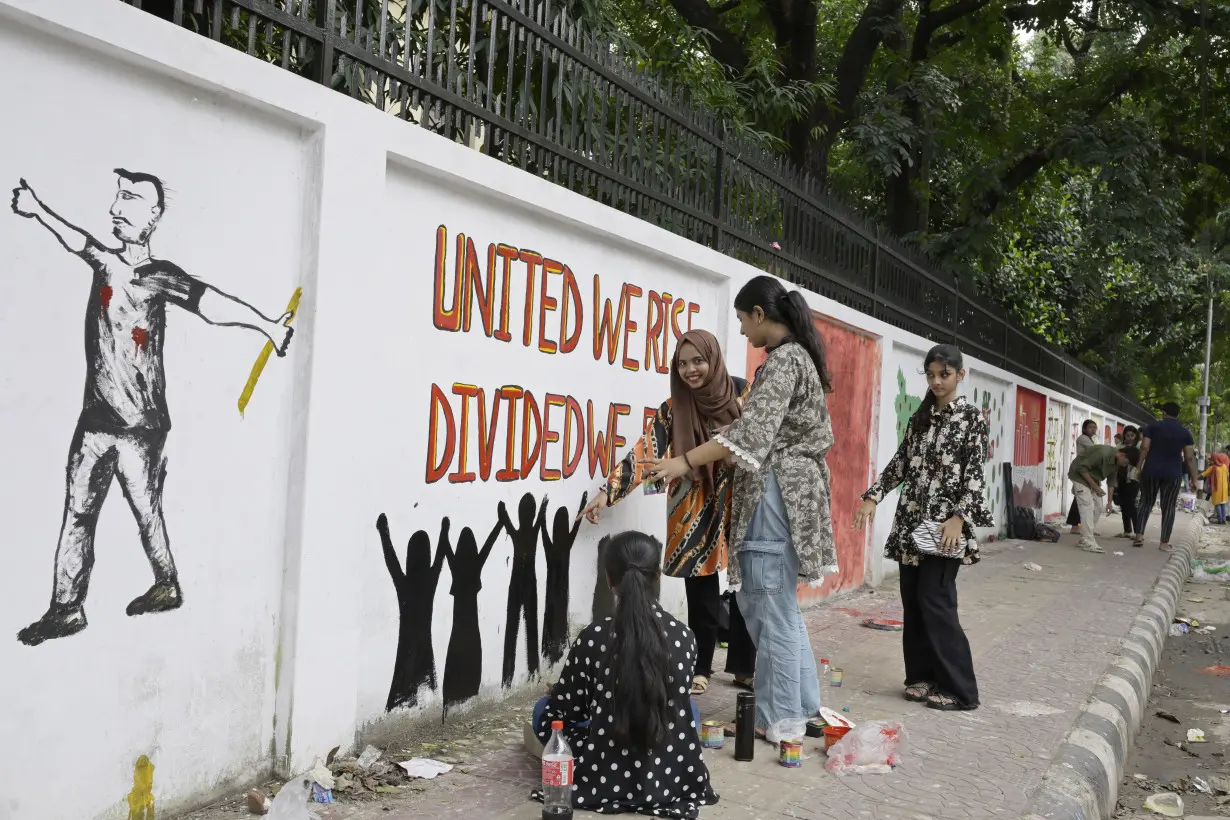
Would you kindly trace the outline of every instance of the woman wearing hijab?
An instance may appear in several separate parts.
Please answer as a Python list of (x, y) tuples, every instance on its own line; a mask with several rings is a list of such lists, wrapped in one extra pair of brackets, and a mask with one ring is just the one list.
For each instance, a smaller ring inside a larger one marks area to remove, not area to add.
[[(647, 460), (665, 458), (670, 453), (686, 453), (709, 441), (713, 432), (725, 427), (740, 416), (741, 398), (747, 383), (728, 374), (717, 338), (706, 330), (692, 330), (682, 335), (671, 363), (671, 395), (658, 409), (643, 437), (611, 472), (591, 503), (580, 513), (592, 523), (598, 523), (601, 510), (623, 499), (648, 480)], [(720, 572), (727, 564), (732, 491), (732, 468), (726, 463), (704, 465), (669, 483), (667, 539), (663, 562), (663, 574), (684, 579), (688, 608), (688, 622), (698, 646), (691, 694), (707, 692), (718, 635), (721, 606)], [(732, 595), (726, 671), (734, 675), (736, 684), (751, 689), (755, 671), (755, 651), (738, 607)], [(652, 482), (646, 486), (646, 493), (654, 491)]]

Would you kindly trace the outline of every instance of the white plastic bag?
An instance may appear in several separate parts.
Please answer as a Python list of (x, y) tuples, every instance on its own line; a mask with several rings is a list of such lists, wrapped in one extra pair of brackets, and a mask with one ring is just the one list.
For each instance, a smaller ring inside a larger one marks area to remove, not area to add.
[(905, 728), (898, 722), (873, 721), (858, 725), (850, 731), (828, 751), (829, 759), (825, 767), (827, 771), (840, 775), (853, 774), (887, 773), (900, 764), (906, 742)]
[(267, 816), (269, 820), (314, 820), (314, 815), (308, 810), (308, 802), (311, 789), (311, 780), (303, 778), (297, 778), (289, 781), (281, 788), (272, 802)]

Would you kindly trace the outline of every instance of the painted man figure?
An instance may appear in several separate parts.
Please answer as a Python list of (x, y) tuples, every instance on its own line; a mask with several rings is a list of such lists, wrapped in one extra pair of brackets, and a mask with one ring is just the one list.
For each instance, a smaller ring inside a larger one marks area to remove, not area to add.
[(110, 212), (114, 235), (121, 247), (112, 249), (62, 219), (38, 198), (23, 179), (13, 193), (12, 209), (17, 215), (36, 220), (52, 233), (66, 250), (82, 258), (94, 272), (85, 325), (86, 377), (83, 406), (69, 451), (64, 515), (57, 549), (51, 607), (40, 619), (18, 633), (18, 640), (30, 646), (76, 634), (88, 626), (83, 607), (94, 559), (95, 526), (113, 477), (117, 478), (139, 528), (142, 545), (153, 570), (154, 585), (127, 606), (128, 616), (175, 610), (183, 601), (163, 515), (162, 493), (166, 470), (163, 452), (170, 426), (163, 359), (167, 303), (175, 305), (215, 325), (247, 328), (267, 336), (279, 356), (284, 356), (292, 334), (290, 312), (273, 321), (243, 302), (197, 280), (172, 263), (152, 257), (148, 242), (165, 210), (164, 184), (152, 175), (117, 169), (118, 190)]

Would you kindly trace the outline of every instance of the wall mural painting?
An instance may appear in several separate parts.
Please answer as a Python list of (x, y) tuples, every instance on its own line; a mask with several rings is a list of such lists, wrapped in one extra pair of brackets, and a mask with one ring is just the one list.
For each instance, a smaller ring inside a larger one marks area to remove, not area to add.
[[(88, 627), (84, 607), (94, 561), (96, 524), (113, 480), (117, 480), (138, 526), (141, 543), (153, 571), (153, 585), (127, 605), (128, 616), (167, 612), (182, 607), (183, 597), (164, 518), (162, 497), (167, 471), (164, 449), (171, 424), (163, 359), (168, 305), (190, 312), (213, 326), (241, 328), (265, 336), (268, 351), (284, 357), (292, 336), (293, 309), (271, 319), (247, 303), (212, 286), (152, 252), (151, 239), (167, 207), (164, 182), (152, 174), (116, 169), (117, 191), (110, 212), (114, 245), (108, 245), (62, 218), (22, 179), (11, 195), (12, 213), (43, 226), (66, 251), (82, 260), (92, 272), (85, 326), (86, 384), (82, 410), (72, 438), (66, 471), (67, 485), (62, 524), (55, 556), (52, 599), (47, 613), (17, 634), (20, 642), (30, 646), (76, 634)], [(253, 388), (260, 372), (255, 367), (249, 381)]]
[(417, 705), (419, 690), (425, 685), (432, 691), (438, 689), (432, 639), (432, 619), (435, 595), (445, 559), (450, 520), (443, 519), (434, 559), (430, 535), (422, 530), (416, 531), (408, 540), (404, 565), (396, 551), (386, 516), (382, 513), (377, 520), (377, 528), (381, 541), (387, 567), (397, 594), (399, 609), (399, 630), (394, 671), (386, 706), (389, 712), (401, 706)]
[(153, 794), (153, 782), (154, 766), (146, 755), (141, 755), (134, 765), (133, 788), (127, 797), (128, 812), (126, 820), (155, 820), (155, 800)]
[(542, 529), (543, 550), (546, 560), (546, 578), (542, 638), (542, 654), (549, 664), (558, 663), (565, 655), (569, 637), (568, 616), (571, 551), (581, 524), (580, 514), (587, 504), (589, 495), (585, 492), (575, 513), (562, 506), (555, 513), (551, 533), (547, 531), (544, 517)]
[(448, 539), (448, 518), (442, 524), (441, 546), (445, 553), (452, 577), (450, 593), (454, 598), (452, 630), (447, 651), (443, 681), (444, 713), (452, 706), (462, 703), (477, 695), (481, 686), (482, 670), (482, 650), (478, 598), (481, 587), (481, 574), (493, 547), (505, 525), (497, 522), (480, 551), (471, 528), (462, 528), (455, 553)]
[(1058, 404), (1053, 401), (1048, 403), (1046, 430), (1045, 477), (1045, 489), (1047, 493), (1058, 491), (1060, 485), (1059, 460), (1059, 450), (1063, 433), (1063, 421)]
[(909, 395), (907, 391), (907, 382), (903, 371), (899, 366), (897, 376), (898, 391), (894, 403), (894, 409), (896, 420), (896, 430), (898, 446), (904, 439), (905, 433), (910, 419), (921, 404), (923, 398)]
[[(511, 511), (511, 500), (498, 502), (493, 526), (480, 549), (472, 529), (462, 528), (452, 548), (449, 519), (444, 517), (434, 557), (426, 530), (413, 533), (403, 557), (399, 555), (385, 515), (377, 523), (384, 559), (397, 594), (400, 624), (386, 711), (416, 706), (437, 686), (432, 647), (432, 607), (445, 564), (451, 576), (453, 619), (440, 687), (445, 712), (479, 695), (484, 679), (481, 625), (496, 633), (494, 612), (480, 612), (481, 575), (495, 545), (504, 536), (511, 542), (499, 682), (506, 690), (518, 683), (518, 645), (524, 635), (525, 672), (530, 680), (565, 657), (570, 635), (569, 612), (573, 546), (581, 529), (577, 517), (589, 499), (551, 509), (548, 497), (525, 491)], [(500, 242), (488, 243), (485, 254), (475, 237), (440, 226), (436, 230), (430, 313), (434, 331), (485, 337), (495, 352), (513, 350), (499, 368), (513, 373), (524, 355), (568, 356), (601, 368), (603, 385), (629, 374), (652, 375), (662, 391), (674, 347), (702, 310), (697, 303), (627, 281), (610, 288), (596, 274), (583, 280), (568, 265), (531, 250)], [(423, 478), (424, 485), (566, 481), (587, 471), (589, 481), (607, 474), (633, 431), (638, 437), (658, 406), (635, 406), (605, 395), (602, 400), (472, 379), (443, 384), (428, 380), (424, 398), (428, 410)], [(610, 614), (610, 592), (598, 571), (593, 609)], [(513, 283), (523, 276), (525, 304), (512, 305)], [(540, 590), (537, 568), (540, 544), (547, 577)], [(605, 538), (596, 557), (600, 568)]]
[(988, 427), (988, 458), (984, 469), (986, 478), (985, 498), (990, 508), (995, 511), (997, 520), (1003, 520), (1002, 502), (1004, 494), (1003, 483), (1001, 479), (1002, 466), (999, 456), (1005, 429), (1003, 411), (1007, 396), (1006, 389), (997, 395), (992, 391), (974, 386), (972, 393), (972, 401), (980, 409)]

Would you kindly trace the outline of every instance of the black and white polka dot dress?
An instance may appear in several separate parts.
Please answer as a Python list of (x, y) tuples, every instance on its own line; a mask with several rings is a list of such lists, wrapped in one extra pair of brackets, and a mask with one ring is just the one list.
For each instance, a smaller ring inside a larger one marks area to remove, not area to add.
[[(668, 643), (672, 673), (668, 679), (673, 718), (665, 742), (647, 754), (617, 747), (613, 737), (612, 697), (607, 651), (611, 641), (611, 617), (588, 625), (572, 645), (559, 681), (552, 692), (539, 737), (544, 744), (550, 739), (550, 721), (561, 720), (575, 759), (573, 807), (601, 813), (639, 813), (658, 817), (697, 818), (701, 806), (718, 803), (718, 796), (713, 792), (692, 712), (689, 694), (696, 654), (695, 639), (689, 627), (654, 606)], [(541, 791), (535, 790), (531, 796), (541, 801)]]

